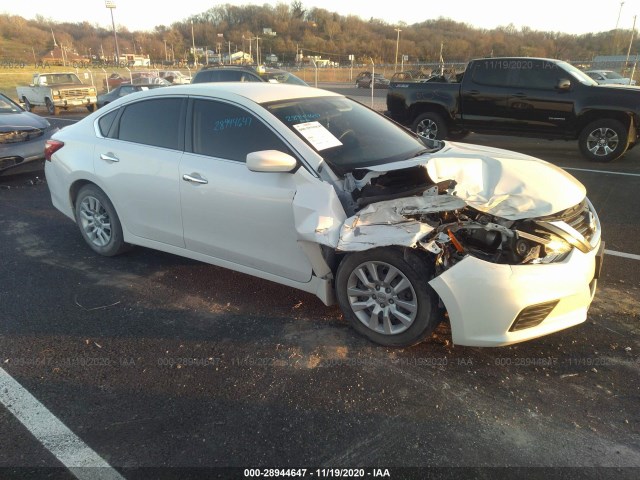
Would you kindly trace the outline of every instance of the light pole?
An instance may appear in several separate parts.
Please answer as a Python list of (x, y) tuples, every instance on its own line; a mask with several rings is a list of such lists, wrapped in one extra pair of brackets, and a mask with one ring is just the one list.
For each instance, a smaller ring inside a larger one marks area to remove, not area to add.
[(194, 31), (193, 20), (191, 20), (191, 25), (192, 41), (192, 45), (194, 60), (194, 67), (197, 67), (197, 59), (195, 46)]
[(618, 28), (622, 9), (625, 2), (621, 1), (620, 3), (620, 7), (615, 29), (614, 34), (614, 41), (613, 52), (614, 56), (617, 52), (618, 48)]
[(398, 28), (394, 29), (397, 33), (396, 51), (395, 58), (394, 72), (398, 71), (397, 70), (398, 57), (399, 43), (399, 37), (400, 33), (402, 30)]
[(119, 64), (120, 60), (120, 57), (117, 36), (116, 29), (113, 15), (113, 11), (116, 7), (115, 2), (112, 0), (105, 0), (105, 6), (109, 9), (111, 14), (112, 24), (114, 36), (116, 55), (116, 64)]

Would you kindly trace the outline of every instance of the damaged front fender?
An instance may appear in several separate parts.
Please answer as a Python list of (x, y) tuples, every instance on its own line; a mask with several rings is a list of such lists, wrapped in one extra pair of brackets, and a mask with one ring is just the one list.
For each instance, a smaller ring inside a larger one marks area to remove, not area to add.
[(413, 217), (447, 211), (451, 211), (466, 207), (465, 202), (456, 196), (450, 195), (440, 195), (436, 194), (405, 198), (380, 202), (368, 205), (357, 214), (346, 220), (341, 230), (337, 250), (345, 252), (361, 251), (377, 247), (394, 245), (408, 247), (415, 247), (420, 240), (436, 228)]

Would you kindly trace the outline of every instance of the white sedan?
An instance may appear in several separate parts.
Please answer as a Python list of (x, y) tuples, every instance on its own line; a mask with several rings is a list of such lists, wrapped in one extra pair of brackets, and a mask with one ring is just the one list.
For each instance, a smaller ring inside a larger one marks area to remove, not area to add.
[(335, 93), (303, 86), (239, 82), (189, 85), (138, 92), (122, 98), (55, 134), (46, 149), (46, 176), (54, 206), (75, 222), (89, 247), (99, 254), (113, 256), (137, 244), (250, 274), (315, 294), (327, 305), (337, 302), (354, 329), (373, 341), (386, 346), (408, 346), (426, 339), (440, 322), (448, 317), (454, 344), (478, 346), (506, 345), (542, 336), (585, 321), (603, 260), (600, 223), (582, 184), (562, 170), (539, 159), (507, 151), (464, 144), (424, 140), (363, 105)]

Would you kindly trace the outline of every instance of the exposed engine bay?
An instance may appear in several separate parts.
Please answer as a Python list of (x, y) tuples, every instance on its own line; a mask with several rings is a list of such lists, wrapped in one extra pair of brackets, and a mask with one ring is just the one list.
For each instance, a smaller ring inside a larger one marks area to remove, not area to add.
[(352, 215), (343, 226), (337, 247), (338, 251), (357, 251), (380, 246), (396, 245), (424, 249), (435, 257), (436, 272), (446, 270), (469, 255), (488, 262), (513, 265), (561, 262), (575, 246), (586, 253), (592, 248), (589, 242), (596, 229), (597, 218), (591, 213), (590, 204), (585, 197), (581, 203), (554, 214), (528, 218), (518, 214), (510, 214), (511, 219), (492, 214), (491, 210), (502, 210), (508, 213), (515, 209), (508, 204), (509, 195), (495, 195), (482, 203), (469, 201), (469, 185), (461, 187), (455, 179), (433, 179), (424, 164), (387, 172), (364, 169), (345, 174), (344, 189), (351, 194), (352, 204), (347, 206), (347, 215)]

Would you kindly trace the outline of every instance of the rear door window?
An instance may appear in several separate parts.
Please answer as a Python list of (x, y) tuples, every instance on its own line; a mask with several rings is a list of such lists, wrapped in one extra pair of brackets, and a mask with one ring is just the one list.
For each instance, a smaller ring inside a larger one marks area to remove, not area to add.
[(183, 149), (181, 121), (183, 104), (185, 100), (181, 98), (163, 98), (137, 102), (126, 106), (119, 123), (118, 138), (121, 140), (159, 147), (179, 150)]

